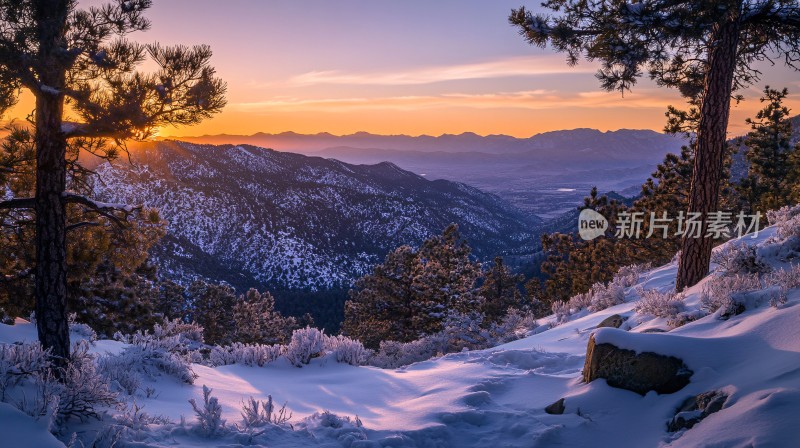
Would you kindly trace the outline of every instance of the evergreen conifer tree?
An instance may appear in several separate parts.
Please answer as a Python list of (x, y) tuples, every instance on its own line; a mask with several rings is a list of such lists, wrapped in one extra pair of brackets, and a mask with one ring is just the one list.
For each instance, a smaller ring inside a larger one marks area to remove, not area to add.
[[(56, 367), (64, 367), (70, 356), (69, 333), (67, 323), (67, 207), (73, 203), (85, 211), (86, 218), (76, 228), (98, 224), (97, 217), (120, 221), (131, 211), (131, 207), (112, 207), (67, 189), (67, 174), (75, 147), (106, 157), (113, 157), (120, 149), (119, 143), (126, 139), (148, 138), (157, 127), (168, 124), (195, 124), (221, 110), (224, 105), (225, 86), (209, 65), (211, 51), (207, 46), (185, 47), (166, 47), (156, 44), (144, 46), (125, 39), (130, 32), (145, 30), (150, 26), (143, 13), (151, 6), (151, 0), (114, 0), (102, 5), (82, 8), (73, 0), (0, 0), (0, 114), (15, 103), (22, 88), (35, 96), (36, 103), (32, 126), (35, 143), (36, 179), (34, 196), (0, 200), (0, 209), (31, 210), (34, 216), (34, 289), (39, 340), (51, 353)], [(152, 75), (139, 72), (136, 68), (149, 55), (158, 69)], [(64, 121), (67, 111), (77, 122)]]
[(521, 309), (525, 305), (523, 297), (519, 287), (521, 283), (524, 279), (524, 275), (513, 274), (509, 268), (504, 263), (502, 257), (497, 256), (494, 260), (494, 262), (484, 275), (484, 279), (483, 283), (479, 289), (478, 294), (482, 302), (481, 310), (484, 314), (487, 322), (498, 322), (506, 315), (509, 308)]
[(757, 113), (755, 119), (746, 119), (751, 128), (745, 140), (747, 151), (748, 170), (747, 175), (741, 182), (740, 191), (751, 213), (764, 213), (769, 210), (777, 209), (791, 203), (793, 194), (792, 173), (796, 171), (797, 147), (792, 142), (792, 125), (789, 119), (790, 110), (783, 103), (788, 94), (788, 89), (778, 90), (772, 89), (767, 86), (761, 99), (761, 103), (766, 103), (765, 107)]
[(800, 4), (792, 0), (779, 0), (754, 2), (741, 0), (713, 1), (688, 1), (656, 0), (644, 2), (561, 0), (547, 0), (542, 5), (557, 15), (534, 14), (523, 7), (512, 11), (509, 19), (529, 43), (543, 47), (549, 44), (558, 51), (566, 52), (568, 63), (575, 65), (581, 57), (601, 62), (601, 68), (597, 75), (603, 89), (623, 92), (630, 89), (645, 71), (660, 85), (677, 88), (686, 97), (698, 105), (697, 145), (690, 188), (688, 212), (702, 214), (704, 221), (700, 238), (684, 237), (681, 244), (682, 252), (676, 283), (678, 290), (694, 285), (708, 273), (713, 240), (707, 233), (709, 214), (718, 210), (718, 194), (723, 173), (731, 98), (737, 90), (758, 80), (760, 72), (754, 65), (758, 61), (779, 59), (797, 70), (800, 57)]

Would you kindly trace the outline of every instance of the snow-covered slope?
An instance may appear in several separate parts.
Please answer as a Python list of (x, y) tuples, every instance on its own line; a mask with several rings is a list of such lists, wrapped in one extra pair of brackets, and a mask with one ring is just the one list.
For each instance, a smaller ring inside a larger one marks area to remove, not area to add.
[[(578, 312), (563, 324), (551, 327), (555, 316), (545, 319), (533, 335), (491, 349), (453, 354), (394, 370), (338, 364), (329, 354), (299, 369), (282, 360), (258, 368), (235, 365), (214, 368), (194, 365), (198, 377), (192, 387), (161, 377), (149, 385), (157, 391), (154, 397), (136, 396), (136, 402), (151, 414), (162, 414), (174, 421), (191, 414), (187, 399), (202, 397), (202, 385), (212, 388), (230, 424), (240, 419), (241, 401), (251, 396), (264, 400), (269, 395), (293, 410), (292, 427), (271, 427), (254, 436), (235, 431), (211, 440), (195, 434), (190, 416), (186, 425), (154, 425), (137, 433), (142, 446), (214, 446), (479, 447), (657, 447), (791, 447), (800, 442), (800, 426), (795, 423), (800, 407), (800, 282), (791, 283), (784, 304), (769, 305), (779, 286), (768, 284), (780, 272), (792, 272), (799, 278), (800, 234), (791, 226), (771, 228), (757, 238), (731, 242), (718, 251), (743, 243), (756, 248), (756, 254), (771, 270), (760, 289), (736, 294), (736, 299), (747, 305), (745, 312), (722, 320), (722, 310), (702, 315), (702, 297), (722, 276), (731, 274), (720, 269), (686, 292), (683, 312), (698, 318), (672, 330), (665, 319), (635, 312), (642, 290), (671, 290), (677, 267), (671, 264), (643, 273), (636, 285), (624, 291), (626, 302), (596, 313)], [(597, 340), (640, 352), (649, 351), (680, 357), (694, 373), (688, 386), (675, 393), (659, 395), (652, 391), (644, 396), (608, 386), (604, 379), (582, 384), (581, 375), (587, 342), (593, 332)], [(707, 391), (721, 391), (729, 395), (723, 408), (688, 430), (670, 433), (666, 426), (685, 399)], [(0, 342), (31, 340), (36, 336), (30, 323), (0, 327)], [(627, 318), (620, 329), (596, 329), (599, 322), (615, 313)], [(543, 409), (563, 396), (567, 410), (561, 415), (548, 415)], [(98, 341), (94, 351), (118, 351), (124, 346), (120, 342)], [(6, 432), (13, 423), (0, 420), (0, 431)]]
[(443, 230), (449, 223), (457, 223), (477, 255), (484, 259), (533, 245), (536, 218), (526, 216), (499, 198), (460, 183), (439, 180), (431, 181), (386, 162), (374, 165), (351, 165), (334, 160), (279, 152), (251, 146), (211, 146), (169, 141), (132, 146), (132, 166), (126, 159), (97, 167), (102, 182), (97, 182), (96, 193), (101, 200), (147, 205), (158, 208), (169, 224), (169, 234), (154, 252), (164, 274), (180, 279), (199, 276), (226, 281), (243, 290), (252, 287), (276, 289), (345, 286), (368, 271), (390, 251), (404, 244), (416, 245)]

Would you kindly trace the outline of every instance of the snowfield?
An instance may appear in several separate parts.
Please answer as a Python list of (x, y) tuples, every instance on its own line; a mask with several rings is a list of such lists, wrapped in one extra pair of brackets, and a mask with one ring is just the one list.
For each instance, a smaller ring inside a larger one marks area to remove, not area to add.
[[(139, 427), (121, 446), (422, 447), (788, 447), (800, 445), (800, 426), (795, 422), (800, 414), (800, 289), (789, 289), (786, 302), (775, 307), (769, 304), (775, 287), (746, 293), (747, 311), (723, 320), (719, 310), (672, 330), (664, 319), (634, 312), (641, 289), (672, 290), (677, 266), (670, 264), (642, 274), (636, 286), (626, 289), (626, 302), (596, 313), (580, 312), (563, 324), (549, 328), (555, 317), (544, 318), (535, 334), (495, 348), (452, 354), (394, 370), (340, 364), (328, 354), (299, 369), (283, 359), (261, 367), (192, 365), (198, 379), (190, 386), (165, 375), (145, 384), (156, 391), (151, 397), (119, 395), (151, 415), (162, 415), (172, 422)], [(581, 376), (588, 338), (594, 332), (596, 340), (639, 352), (649, 351), (681, 358), (694, 373), (688, 386), (673, 394), (659, 395), (652, 391), (644, 396), (608, 386), (604, 379), (582, 384)], [(16, 438), (0, 440), (2, 446), (60, 446), (42, 424), (6, 404), (0, 404), (0, 432)], [(691, 429), (670, 434), (666, 425), (686, 399), (709, 390), (729, 394), (722, 410), (707, 417)], [(753, 239), (748, 236), (739, 241), (755, 247), (772, 270), (797, 269), (798, 236), (778, 237), (773, 227)], [(292, 414), (289, 425), (263, 427), (257, 431), (236, 430), (232, 425), (241, 421), (242, 402), (250, 397), (265, 401), (270, 394), (279, 408), (285, 401)], [(191, 397), (202, 403), (204, 386), (208, 386), (221, 405), (228, 430), (211, 439), (195, 431), (196, 419), (188, 401)], [(0, 342), (35, 341), (35, 327), (21, 320), (15, 326), (0, 326)], [(684, 301), (687, 312), (700, 310), (702, 290), (722, 272), (717, 271), (687, 292)], [(97, 341), (92, 349), (95, 353), (119, 352), (125, 345), (115, 341)], [(597, 324), (616, 313), (627, 319), (620, 328), (596, 329)], [(563, 415), (548, 415), (543, 408), (564, 397), (566, 409)], [(98, 428), (98, 421), (74, 425), (80, 439)], [(124, 410), (108, 409), (107, 420)]]

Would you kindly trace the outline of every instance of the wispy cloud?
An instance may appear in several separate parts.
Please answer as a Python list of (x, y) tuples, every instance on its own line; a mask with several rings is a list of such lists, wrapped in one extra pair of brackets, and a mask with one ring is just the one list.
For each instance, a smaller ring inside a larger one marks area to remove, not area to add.
[(299, 98), (278, 98), (266, 101), (234, 103), (231, 107), (244, 111), (341, 111), (364, 110), (410, 110), (432, 108), (462, 107), (483, 109), (502, 108), (512, 108), (536, 110), (578, 108), (664, 108), (667, 103), (678, 104), (666, 89), (641, 89), (641, 91), (626, 94), (624, 98), (618, 93), (596, 92), (561, 92), (554, 90), (539, 89), (522, 91), (478, 94), (458, 93), (453, 94), (397, 96), (370, 98), (364, 97), (307, 99)]
[(528, 57), (516, 57), (470, 64), (424, 67), (401, 71), (363, 72), (350, 72), (335, 70), (310, 72), (294, 76), (289, 80), (290, 84), (301, 85), (334, 84), (361, 85), (416, 85), (459, 80), (487, 79), (569, 73), (587, 73), (596, 71), (594, 65), (587, 63), (572, 67), (568, 66), (562, 56), (541, 55)]

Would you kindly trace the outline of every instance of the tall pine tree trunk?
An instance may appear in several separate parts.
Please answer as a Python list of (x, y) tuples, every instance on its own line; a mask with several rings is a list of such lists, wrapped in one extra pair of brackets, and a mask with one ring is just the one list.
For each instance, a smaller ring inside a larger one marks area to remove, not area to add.
[(49, 62), (40, 69), (40, 90), (37, 94), (35, 127), (36, 153), (35, 232), (36, 255), (35, 288), (37, 327), (39, 339), (45, 349), (50, 349), (56, 367), (64, 367), (69, 358), (70, 346), (66, 307), (67, 286), (66, 271), (66, 206), (64, 198), (66, 187), (66, 140), (61, 130), (64, 99), (58, 89), (62, 89), (65, 83), (65, 72), (61, 63), (67, 8), (67, 0), (42, 0), (36, 5), (39, 27), (39, 60)]
[(717, 25), (714, 29), (709, 51), (709, 66), (706, 74), (697, 139), (697, 144), (689, 200), (689, 213), (699, 212), (704, 220), (700, 238), (695, 238), (684, 236), (681, 247), (681, 255), (675, 289), (680, 290), (694, 285), (708, 274), (714, 240), (706, 236), (708, 214), (718, 210), (719, 190), (727, 141), (727, 133), (733, 77), (736, 65), (736, 56), (739, 39), (738, 13), (733, 10), (727, 20)]

